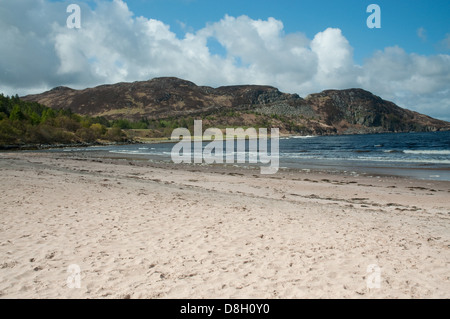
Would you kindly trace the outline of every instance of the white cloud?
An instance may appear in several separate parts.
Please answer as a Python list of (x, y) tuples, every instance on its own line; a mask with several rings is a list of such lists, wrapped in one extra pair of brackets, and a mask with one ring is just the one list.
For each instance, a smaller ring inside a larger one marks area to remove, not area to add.
[[(225, 75), (228, 84), (239, 83), (268, 84), (279, 86), (290, 91), (298, 91), (300, 84), (309, 80), (317, 70), (317, 57), (308, 47), (310, 41), (301, 33), (284, 35), (282, 22), (272, 18), (265, 21), (259, 20), (253, 20), (246, 16), (242, 16), (237, 18), (226, 16), (222, 20), (209, 26), (202, 30), (207, 36), (215, 37), (226, 50), (228, 55), (226, 61), (233, 65), (228, 71), (232, 72)], [(242, 60), (242, 65), (235, 60)]]
[(449, 102), (450, 98), (450, 55), (423, 56), (416, 54), (409, 54), (399, 47), (391, 47), (381, 51), (376, 52), (363, 66), (364, 73), (359, 80), (362, 86), (368, 88), (385, 99), (389, 99), (397, 103), (401, 106), (406, 107), (427, 114), (450, 120), (450, 106)]
[(450, 51), (450, 33), (447, 33), (445, 37), (441, 42), (442, 43), (440, 43), (442, 47), (443, 47), (445, 51), (446, 50)]
[(318, 70), (315, 76), (315, 80), (319, 86), (326, 86), (334, 88), (347, 88), (356, 85), (356, 79), (359, 72), (358, 67), (354, 65), (353, 58), (353, 50), (346, 38), (342, 34), (341, 29), (335, 29), (329, 28), (324, 31), (317, 34), (314, 38), (311, 44), (311, 48), (318, 58)]
[(421, 27), (417, 30), (417, 35), (421, 40), (425, 42), (426, 40), (427, 42), (427, 36), (425, 28)]
[[(303, 96), (329, 88), (361, 87), (403, 106), (431, 115), (449, 119), (450, 109), (450, 55), (423, 56), (408, 53), (398, 47), (387, 48), (377, 52), (362, 65), (356, 65), (353, 58), (353, 48), (339, 29), (329, 28), (319, 33), (311, 40), (301, 33), (285, 33), (282, 21), (272, 18), (265, 20), (255, 20), (246, 16), (234, 17), (228, 16), (195, 32), (187, 32), (184, 38), (178, 38), (169, 25), (157, 20), (134, 16), (123, 0), (98, 1), (94, 10), (82, 3), (82, 29), (66, 28), (66, 8), (69, 3), (51, 2), (44, 0), (22, 0), (4, 2), (0, 8), (0, 29), (2, 36), (0, 43), (0, 90), (7, 94), (21, 94), (36, 93), (61, 85), (79, 88), (114, 82), (145, 80), (158, 76), (175, 76), (195, 82), (200, 85), (266, 84), (275, 86), (286, 92), (297, 93)], [(208, 46), (208, 39), (214, 39), (222, 45), (226, 52), (225, 56), (212, 54)], [(425, 36), (425, 30), (418, 29), (418, 36)]]

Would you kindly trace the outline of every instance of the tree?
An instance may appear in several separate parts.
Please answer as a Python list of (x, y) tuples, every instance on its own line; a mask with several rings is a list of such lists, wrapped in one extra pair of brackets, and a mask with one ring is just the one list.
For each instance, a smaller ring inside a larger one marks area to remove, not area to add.
[(90, 125), (90, 130), (93, 131), (97, 139), (99, 138), (107, 132), (106, 127), (98, 123), (97, 123)]
[(20, 136), (21, 132), (21, 131), (14, 127), (9, 120), (9, 119), (6, 118), (0, 121), (0, 144), (6, 145), (10, 144), (14, 144), (18, 142), (18, 136)]
[(55, 111), (54, 113), (53, 109), (47, 108), (42, 113), (41, 119), (41, 123), (44, 123), (51, 119), (55, 118)]
[(41, 122), (41, 118), (37, 113), (33, 111), (29, 117), (30, 121), (31, 124), (33, 125), (37, 125)]
[(76, 135), (81, 141), (86, 142), (95, 142), (97, 139), (97, 137), (94, 131), (88, 128), (82, 127), (78, 130), (77, 129)]
[(25, 117), (21, 110), (20, 106), (17, 104), (14, 105), (9, 117), (11, 121), (19, 121), (24, 119)]
[(122, 130), (118, 127), (114, 127), (110, 129), (109, 129), (106, 134), (106, 138), (111, 141), (119, 142), (124, 141), (125, 137), (125, 135)]
[(131, 122), (125, 119), (118, 119), (120, 120), (116, 120), (113, 126), (121, 129), (131, 129), (132, 127)]

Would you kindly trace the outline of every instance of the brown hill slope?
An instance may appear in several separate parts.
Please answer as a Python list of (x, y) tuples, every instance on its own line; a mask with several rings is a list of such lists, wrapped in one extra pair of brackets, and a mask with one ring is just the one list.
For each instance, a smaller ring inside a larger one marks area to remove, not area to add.
[(424, 115), (401, 108), (394, 104), (361, 89), (337, 90), (330, 90), (310, 95), (305, 100), (296, 94), (286, 94), (273, 87), (252, 85), (230, 86), (215, 88), (195, 85), (194, 83), (176, 78), (156, 78), (149, 81), (106, 85), (80, 90), (75, 90), (65, 87), (58, 87), (42, 94), (32, 95), (21, 98), (28, 101), (35, 101), (53, 108), (64, 108), (83, 115), (102, 116), (108, 119), (126, 118), (132, 120), (138, 120), (142, 118), (155, 119), (192, 117), (204, 119), (209, 126), (267, 126), (280, 127), (285, 133), (317, 134), (416, 131), (427, 131), (450, 130), (450, 123), (434, 119)]

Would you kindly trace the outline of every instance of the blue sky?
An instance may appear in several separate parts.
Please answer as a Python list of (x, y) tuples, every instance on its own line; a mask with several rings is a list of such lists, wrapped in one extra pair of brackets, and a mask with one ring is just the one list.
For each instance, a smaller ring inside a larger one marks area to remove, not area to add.
[[(127, 2), (129, 7), (137, 16), (141, 15), (160, 20), (170, 25), (172, 30), (180, 37), (184, 36), (184, 31), (180, 25), (180, 21), (193, 30), (199, 30), (207, 24), (220, 20), (226, 14), (233, 16), (246, 15), (255, 20), (273, 17), (283, 22), (285, 33), (303, 32), (310, 38), (329, 27), (340, 28), (345, 36), (354, 47), (355, 60), (361, 64), (364, 58), (372, 55), (374, 51), (393, 46), (400, 46), (408, 52), (414, 52), (420, 54), (432, 54), (441, 53), (445, 51), (439, 43), (450, 30), (450, 1), (446, 0), (371, 0), (367, 1), (361, 0), (281, 0), (277, 1), (269, 0), (230, 0), (224, 1), (204, 0), (132, 0)], [(382, 19), (382, 29), (368, 29), (365, 21), (370, 14), (366, 12), (367, 6), (373, 3), (377, 4), (381, 7)], [(417, 33), (421, 27), (425, 30), (426, 39), (421, 39)]]
[[(107, 83), (140, 81), (160, 76), (175, 76), (192, 81), (199, 85), (215, 86), (241, 84), (262, 84), (274, 86), (285, 92), (297, 93), (302, 96), (327, 89), (340, 89), (360, 87), (407, 108), (450, 121), (450, 0), (341, 0), (270, 0), (221, 1), (211, 0), (0, 0), (0, 31), (3, 37), (0, 43), (0, 93), (21, 95), (40, 92), (62, 85), (80, 89)], [(381, 29), (369, 29), (365, 23), (369, 15), (365, 9), (373, 2), (381, 7)], [(65, 9), (73, 3), (81, 7), (81, 29), (69, 29), (65, 23), (69, 15)]]
[[(285, 33), (303, 32), (310, 38), (329, 27), (339, 28), (354, 47), (354, 54), (356, 62), (361, 63), (375, 51), (392, 46), (399, 46), (410, 52), (427, 55), (449, 52), (449, 48), (446, 48), (440, 43), (450, 31), (450, 1), (446, 0), (316, 0), (229, 0), (225, 1), (213, 0), (126, 0), (128, 7), (135, 15), (159, 20), (169, 25), (171, 29), (179, 38), (183, 38), (187, 30), (193, 32), (202, 29), (205, 25), (221, 20), (225, 15), (236, 16), (246, 15), (255, 20), (273, 17), (283, 22)], [(381, 7), (382, 29), (369, 29), (366, 25), (366, 19), (371, 14), (366, 12), (366, 8), (373, 3)], [(52, 2), (75, 3), (85, 3), (95, 10), (97, 0), (76, 1), (52, 0)], [(418, 37), (418, 31), (422, 27), (424, 31), (424, 38)], [(212, 49), (222, 54), (223, 50), (213, 47)]]

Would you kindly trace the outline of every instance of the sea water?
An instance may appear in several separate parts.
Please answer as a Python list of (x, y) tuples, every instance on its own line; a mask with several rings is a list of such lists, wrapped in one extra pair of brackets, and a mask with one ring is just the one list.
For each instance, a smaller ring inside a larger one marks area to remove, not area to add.
[[(293, 136), (280, 138), (279, 145), (280, 167), (285, 168), (304, 170), (319, 170), (337, 172), (355, 175), (359, 174), (370, 175), (392, 175), (407, 176), (422, 179), (450, 181), (450, 132), (431, 132), (427, 133), (396, 133), (361, 135), (311, 136)], [(174, 145), (173, 143), (162, 143), (158, 144), (142, 144), (81, 148), (67, 148), (62, 151), (74, 152), (99, 151), (130, 156), (137, 155), (141, 158), (146, 157), (152, 160), (171, 161), (171, 151)], [(254, 156), (257, 154), (248, 154), (248, 149), (246, 156)], [(205, 142), (203, 147), (209, 143)]]

